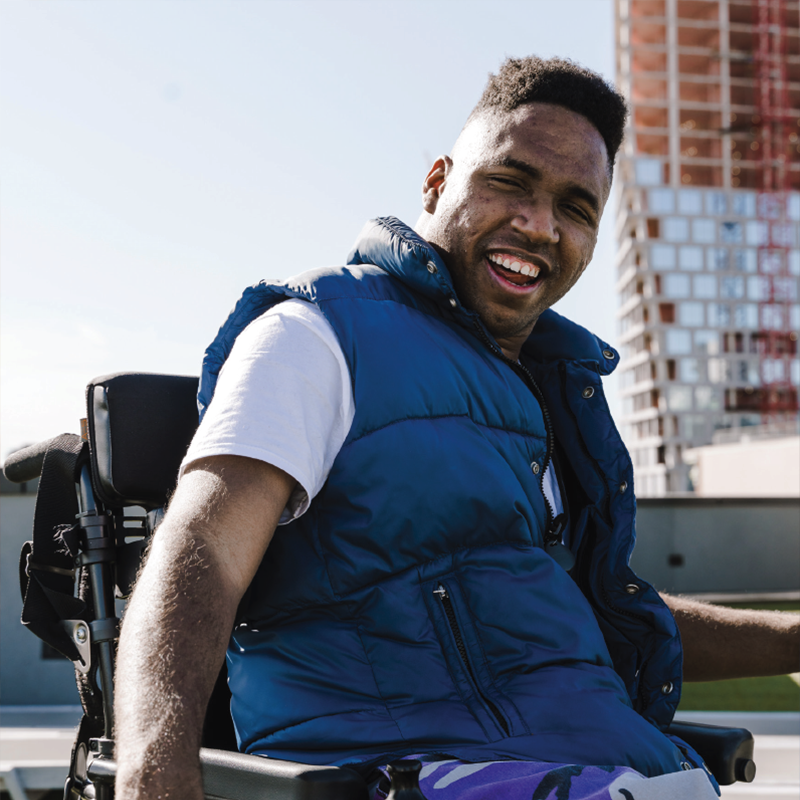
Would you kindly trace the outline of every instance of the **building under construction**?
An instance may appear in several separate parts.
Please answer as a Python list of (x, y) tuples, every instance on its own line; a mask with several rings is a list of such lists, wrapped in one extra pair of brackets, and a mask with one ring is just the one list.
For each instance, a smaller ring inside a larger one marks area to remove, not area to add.
[(623, 435), (633, 457), (638, 495), (655, 496), (692, 490), (685, 451), (711, 442), (715, 429), (757, 425), (789, 428), (798, 416), (797, 332), (800, 328), (798, 222), (800, 215), (800, 41), (798, 0), (616, 0), (617, 80), (632, 109), (617, 175), (617, 271), (622, 354)]

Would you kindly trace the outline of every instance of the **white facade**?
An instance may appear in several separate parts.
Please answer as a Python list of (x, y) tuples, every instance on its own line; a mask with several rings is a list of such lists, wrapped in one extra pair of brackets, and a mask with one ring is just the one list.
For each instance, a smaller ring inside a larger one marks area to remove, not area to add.
[[(631, 104), (631, 116), (617, 171), (617, 259), (623, 407), (623, 435), (634, 462), (637, 495), (657, 496), (694, 489), (683, 454), (687, 448), (710, 444), (715, 429), (761, 424), (758, 398), (765, 367), (758, 355), (760, 333), (766, 328), (791, 329), (789, 346), (796, 350), (800, 318), (797, 278), (800, 274), (800, 144), (795, 134), (789, 169), (791, 187), (784, 214), (770, 223), (758, 205), (759, 170), (752, 60), (752, 3), (732, 0), (617, 0), (617, 62), (619, 86)], [(783, 277), (773, 278), (780, 319), (768, 319), (763, 247), (769, 234), (784, 245)], [(797, 2), (786, 2), (794, 47), (789, 58), (790, 97), (796, 108), (800, 97), (800, 57)], [(800, 385), (800, 364), (795, 357), (788, 366), (776, 361), (776, 370), (788, 370), (793, 387)]]

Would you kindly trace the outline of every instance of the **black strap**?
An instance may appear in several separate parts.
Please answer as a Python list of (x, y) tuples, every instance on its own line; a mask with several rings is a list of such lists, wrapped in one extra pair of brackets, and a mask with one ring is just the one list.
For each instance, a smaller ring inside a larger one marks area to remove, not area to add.
[(27, 542), (22, 550), (20, 564), (20, 585), (23, 601), (21, 623), (52, 647), (72, 661), (79, 660), (78, 650), (60, 623), (67, 619), (87, 619), (88, 606), (83, 600), (75, 597), (74, 585), (75, 553), (73, 549), (75, 517), (79, 510), (75, 485), (82, 464), (88, 456), (87, 443), (74, 434), (63, 434), (53, 440), (44, 457), (35, 508), (32, 542)]

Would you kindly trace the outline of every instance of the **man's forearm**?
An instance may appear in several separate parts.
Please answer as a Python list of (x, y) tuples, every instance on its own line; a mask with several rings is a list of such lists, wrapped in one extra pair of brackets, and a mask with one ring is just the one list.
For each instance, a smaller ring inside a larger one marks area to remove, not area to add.
[(140, 580), (126, 614), (120, 643), (116, 683), (116, 746), (118, 757), (117, 800), (140, 798), (203, 798), (198, 755), (205, 711), (212, 688), (221, 667), (237, 600), (225, 596), (224, 581), (220, 580), (219, 569), (207, 547), (197, 538), (161, 529), (155, 541), (149, 563)]
[(785, 674), (800, 670), (800, 615), (791, 613), (734, 609), (706, 604), (680, 597), (662, 595), (675, 617), (682, 639), (684, 651), (684, 679), (688, 681), (702, 681)]
[(194, 462), (181, 480), (164, 521), (156, 533), (151, 551), (123, 621), (116, 678), (116, 718), (117, 800), (167, 799), (198, 800), (203, 797), (198, 755), (206, 706), (221, 666), (238, 604), (261, 562), (296, 481), (269, 464), (238, 456), (218, 456)]

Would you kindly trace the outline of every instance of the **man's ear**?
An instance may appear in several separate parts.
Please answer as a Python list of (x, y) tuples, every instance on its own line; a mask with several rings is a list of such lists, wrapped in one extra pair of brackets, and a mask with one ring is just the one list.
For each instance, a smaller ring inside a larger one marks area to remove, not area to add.
[(444, 190), (447, 179), (452, 169), (453, 163), (451, 158), (445, 155), (437, 158), (423, 183), (422, 191), (423, 209), (430, 214), (434, 214), (439, 200)]

